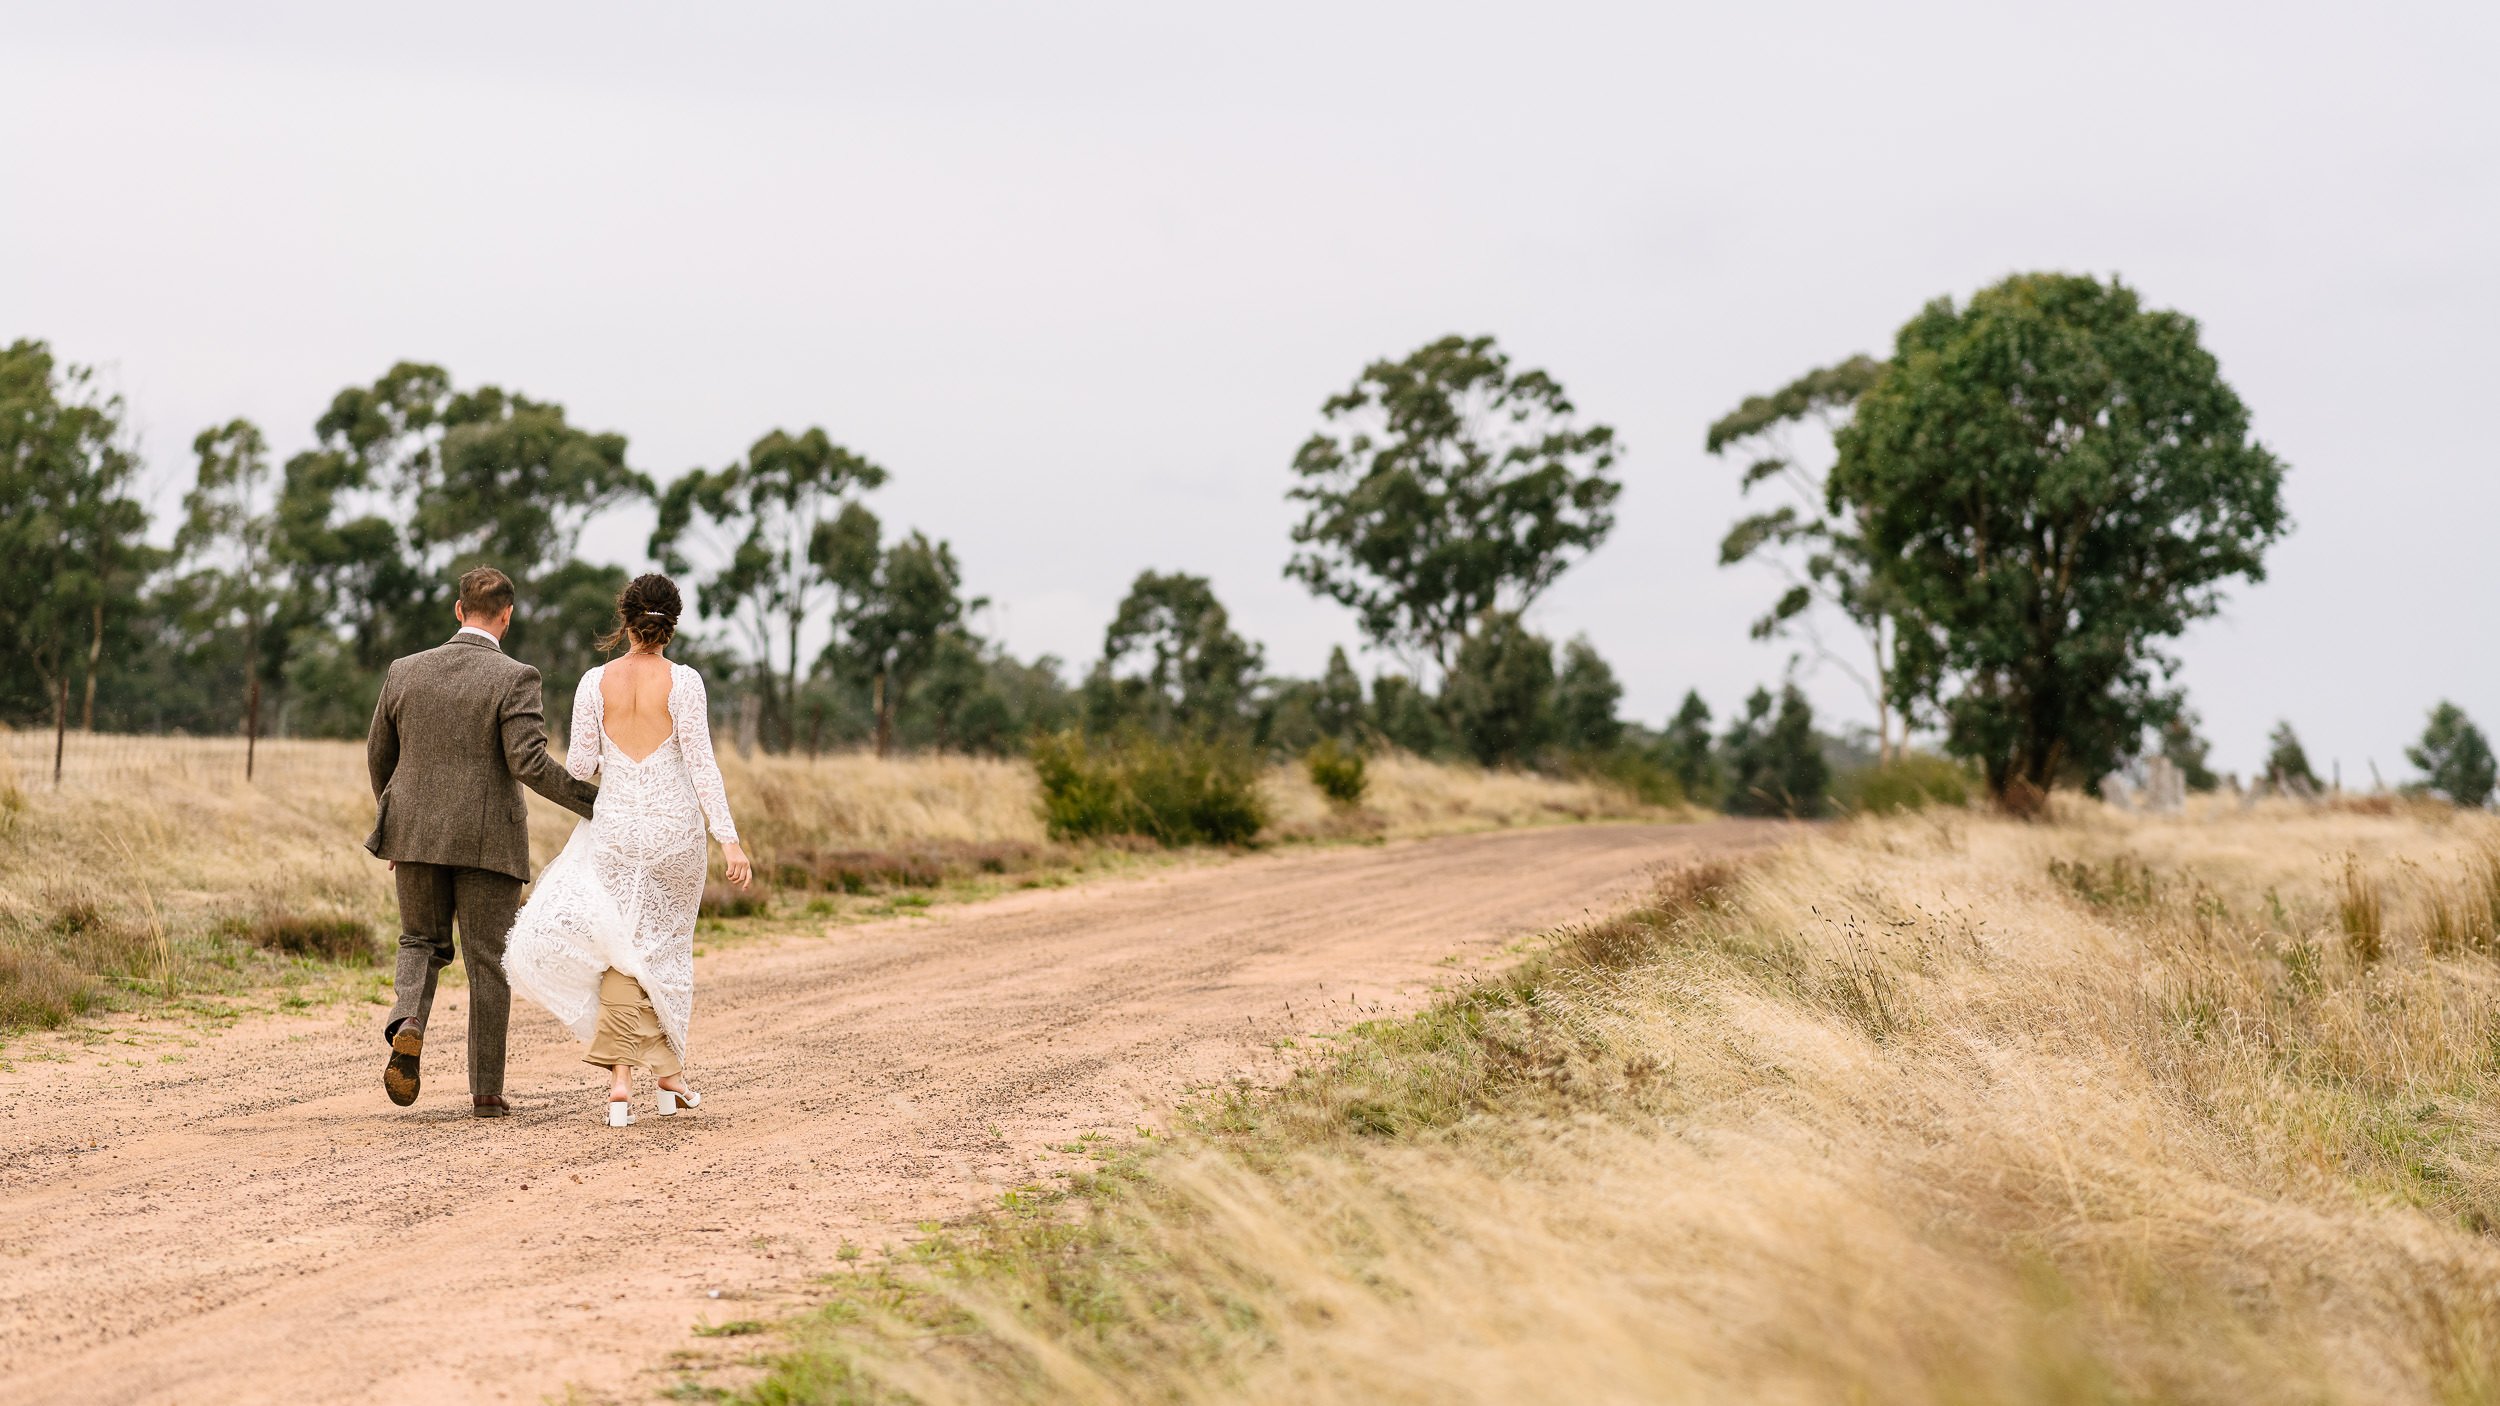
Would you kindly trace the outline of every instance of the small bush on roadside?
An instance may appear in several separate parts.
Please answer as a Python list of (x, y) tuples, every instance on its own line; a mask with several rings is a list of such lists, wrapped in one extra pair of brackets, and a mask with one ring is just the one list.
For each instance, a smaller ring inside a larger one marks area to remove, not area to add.
[(348, 914), (267, 911), (251, 916), (229, 918), (218, 928), (223, 934), (272, 952), (352, 964), (370, 964), (379, 955), (370, 923)]
[(0, 1032), (28, 1028), (51, 1028), (93, 1007), (100, 993), (91, 977), (51, 952), (0, 943)]
[(100, 975), (134, 977), (152, 973), (160, 966), (160, 951), (154, 935), (104, 909), (89, 895), (79, 894), (57, 902), (48, 929), (62, 955), (75, 966)]
[(1836, 787), (1839, 802), (1852, 813), (1875, 814), (1922, 810), (1931, 804), (1959, 808), (1969, 805), (1973, 780), (1962, 766), (1944, 757), (1907, 751), (1893, 762), (1842, 775)]
[(1329, 737), (1323, 739), (1306, 753), (1304, 763), (1312, 783), (1333, 802), (1341, 806), (1349, 807), (1360, 804), (1369, 786), (1365, 760), (1359, 751)]
[(790, 889), (814, 889), (858, 895), (894, 888), (936, 888), (953, 879), (1027, 872), (1041, 866), (1049, 854), (1043, 847), (1020, 841), (933, 843), (894, 850), (798, 850), (777, 861), (772, 873), (778, 886)]
[(1668, 807), (1684, 804), (1688, 798), (1680, 781), (1658, 758), (1629, 746), (1572, 756), (1567, 769), (1573, 777), (1611, 784), (1645, 805)]
[(699, 917), (732, 918), (751, 916), (763, 911), (766, 905), (763, 894), (757, 889), (741, 889), (718, 880), (707, 881), (699, 909)]
[(1073, 732), (1036, 737), (1030, 752), (1042, 789), (1042, 815), (1051, 837), (1064, 840), (1139, 834), (1167, 847), (1201, 844), (1233, 845), (1251, 842), (1267, 819), (1258, 787), (1258, 765), (1244, 746), (1223, 741), (1163, 741), (1136, 735), (1098, 749)]

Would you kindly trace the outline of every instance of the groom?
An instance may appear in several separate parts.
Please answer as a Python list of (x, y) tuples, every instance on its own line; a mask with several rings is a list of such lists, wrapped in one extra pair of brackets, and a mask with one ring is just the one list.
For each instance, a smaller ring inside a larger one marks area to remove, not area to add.
[(510, 991), (503, 968), (504, 946), (529, 875), (529, 842), (523, 785), (588, 818), (598, 789), (569, 775), (547, 752), (539, 672), (504, 655), (500, 644), (513, 616), (514, 588), (503, 572), (482, 565), (461, 576), (455, 612), (461, 627), (449, 642), (390, 664), (367, 739), (369, 769), (378, 804), (377, 824), (365, 847), (392, 864), (402, 919), (393, 1004), (383, 1033), (391, 1048), (383, 1085), (394, 1104), (410, 1105), (418, 1098), (420, 1061), (439, 972), (453, 958), (456, 923), (469, 986), (467, 1055), (474, 1116), (502, 1117), (511, 1111), (502, 1094)]

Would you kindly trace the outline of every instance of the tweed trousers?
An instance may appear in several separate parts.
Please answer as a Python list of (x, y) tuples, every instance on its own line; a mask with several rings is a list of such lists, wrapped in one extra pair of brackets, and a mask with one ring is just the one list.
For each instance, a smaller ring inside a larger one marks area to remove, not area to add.
[(430, 1015), (440, 972), (455, 956), (455, 923), (469, 988), (467, 1053), (471, 1094), (481, 1098), (503, 1092), (511, 994), (503, 963), (506, 941), (521, 902), (522, 880), (494, 870), (401, 861), (395, 871), (402, 924), (395, 974), (395, 999), (383, 1031), (387, 1040), (404, 1021), (414, 1021), (420, 1030), (431, 1030)]

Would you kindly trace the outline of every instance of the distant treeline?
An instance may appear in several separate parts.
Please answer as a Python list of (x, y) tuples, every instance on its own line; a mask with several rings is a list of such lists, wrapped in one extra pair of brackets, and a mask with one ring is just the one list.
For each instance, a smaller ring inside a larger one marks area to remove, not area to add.
[[(1797, 642), (1791, 668), (1839, 668), (1864, 687), (1875, 723), (1862, 747), (1826, 736), (1793, 685), (1761, 689), (1718, 728), (1697, 696), (1654, 728), (1624, 721), (1615, 673), (1585, 637), (1556, 646), (1524, 623), (1543, 592), (1612, 531), (1621, 446), (1543, 371), (1518, 368), (1489, 338), (1448, 337), (1363, 369), (1291, 459), (1287, 495), (1301, 509), (1285, 574), (1346, 608), (1374, 655), (1400, 664), (1365, 681), (1339, 649), (1319, 679), (1275, 677), (1198, 574), (1143, 570), (1089, 660), (1019, 659), (979, 631), (982, 609), (946, 540), (886, 527), (868, 503), (890, 472), (818, 428), (764, 433), (737, 460), (660, 483), (631, 463), (623, 434), (573, 425), (563, 407), (413, 362), (338, 392), (312, 426), (314, 446), (276, 463), (260, 428), (242, 419), (201, 431), (171, 548), (149, 546), (122, 402), (33, 340), (0, 354), (0, 720), (128, 731), (352, 737), (364, 729), (385, 664), (449, 634), (451, 584), (467, 565), (494, 563), (520, 586), (512, 652), (541, 666), (559, 719), (627, 573), (578, 557), (584, 524), (632, 499), (657, 506), (648, 556), (692, 590), (681, 655), (715, 676), (719, 726), (772, 751), (860, 746), (1012, 753), (1048, 732), (1213, 739), (1289, 755), (1329, 738), (1505, 764), (1605, 770), (1640, 790), (1804, 814), (1822, 809), (1835, 764), (1974, 778), (2011, 809), (2163, 751), (2202, 780), (2202, 747), (2164, 644), (2219, 608), (2229, 581), (2262, 579), (2263, 552), (2287, 530), (2280, 463), (2248, 435), (2248, 416), (2185, 315), (2143, 308), (2123, 283), (2023, 274), (1957, 304), (1939, 299), (1904, 326), (1888, 361), (1856, 356), (1746, 402), (1707, 429), (1706, 448), (1740, 463), (1743, 486), (1782, 497), (1732, 527), (1721, 560), (1775, 562), (1789, 582), (1754, 629)], [(2479, 733), (2458, 713), (2434, 718), (2440, 761), (2462, 748), (2467, 764), (2440, 787), (2469, 799)], [(1907, 750), (1914, 733), (1960, 764), (1938, 772)]]

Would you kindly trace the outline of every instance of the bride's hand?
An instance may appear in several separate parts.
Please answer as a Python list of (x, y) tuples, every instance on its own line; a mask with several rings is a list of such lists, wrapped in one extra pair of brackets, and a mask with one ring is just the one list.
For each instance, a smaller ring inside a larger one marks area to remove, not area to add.
[(724, 866), (727, 880), (741, 890), (750, 889), (752, 873), (750, 863), (742, 847), (735, 842), (723, 845)]

